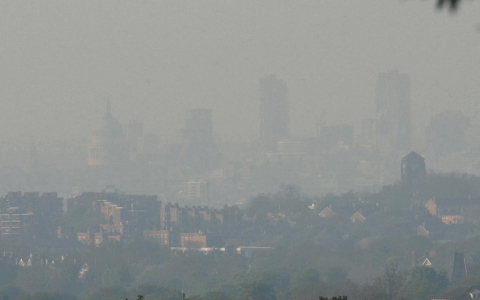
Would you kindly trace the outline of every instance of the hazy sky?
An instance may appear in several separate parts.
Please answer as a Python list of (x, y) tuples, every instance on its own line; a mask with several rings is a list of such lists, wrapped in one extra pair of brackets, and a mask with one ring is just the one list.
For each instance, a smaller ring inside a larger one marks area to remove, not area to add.
[(374, 116), (375, 83), (378, 73), (394, 69), (410, 75), (412, 90), (412, 108), (416, 130), (422, 138), (425, 125), (433, 114), (445, 109), (457, 108), (472, 117), (480, 107), (480, 33), (477, 29), (480, 22), (480, 1), (466, 1), (456, 15), (434, 9), (434, 1), (409, 0), (291, 1), (106, 1), (57, 1), (0, 1), (0, 94), (2, 106), (0, 132), (3, 139), (52, 139), (89, 137), (104, 113), (106, 99), (111, 101), (113, 114), (124, 123), (133, 118), (144, 122), (147, 132), (173, 136), (184, 126), (185, 108), (214, 108), (214, 133), (223, 138), (249, 138), (258, 135), (258, 79), (272, 73), (286, 81), (290, 92), (292, 134), (313, 135), (315, 122), (322, 119), (332, 124), (347, 122), (358, 124), (361, 119)]

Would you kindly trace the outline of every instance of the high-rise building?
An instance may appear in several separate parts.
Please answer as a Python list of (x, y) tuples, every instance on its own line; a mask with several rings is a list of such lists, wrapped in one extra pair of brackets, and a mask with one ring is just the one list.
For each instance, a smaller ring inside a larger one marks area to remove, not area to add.
[(361, 137), (359, 141), (359, 144), (364, 147), (371, 148), (371, 149), (375, 148), (376, 142), (376, 120), (372, 119), (364, 119), (363, 121), (362, 119), (361, 130)]
[(275, 75), (270, 75), (260, 80), (260, 142), (264, 151), (267, 152), (276, 152), (278, 141), (283, 137), (287, 136), (289, 132), (289, 115), (288, 90), (285, 82), (276, 78)]
[(39, 161), (37, 151), (33, 137), (32, 137), (31, 141), (31, 145), (30, 147), (28, 160), (27, 173), (31, 175), (37, 173), (39, 170)]
[(186, 149), (186, 153), (187, 159), (192, 167), (199, 168), (207, 167), (211, 162), (213, 147), (212, 113), (212, 109), (188, 109), (186, 112), (186, 118), (185, 141), (187, 142)]
[(411, 150), (412, 138), (411, 107), (410, 92), (410, 83), (408, 75), (402, 74), (399, 71), (395, 70), (384, 73), (380, 73), (377, 81), (376, 94), (377, 131), (377, 147), (381, 154), (387, 155), (395, 151), (407, 151)]
[(191, 144), (200, 145), (208, 145), (212, 144), (213, 140), (212, 119), (212, 109), (188, 109), (186, 112), (186, 126), (185, 137), (187, 141)]

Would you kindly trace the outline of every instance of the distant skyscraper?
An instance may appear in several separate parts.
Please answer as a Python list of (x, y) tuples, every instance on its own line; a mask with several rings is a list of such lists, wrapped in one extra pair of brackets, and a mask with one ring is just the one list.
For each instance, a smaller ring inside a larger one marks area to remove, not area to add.
[(277, 147), (277, 142), (283, 137), (287, 136), (289, 132), (289, 115), (288, 90), (285, 82), (281, 80), (276, 79), (275, 75), (270, 75), (260, 80), (260, 141), (265, 152), (275, 152)]
[(374, 148), (376, 144), (376, 120), (372, 119), (364, 119), (363, 121), (362, 119), (361, 130), (361, 138), (358, 143), (362, 146), (370, 148)]
[(27, 173), (31, 175), (37, 173), (39, 170), (39, 161), (37, 151), (33, 137), (32, 137), (31, 141), (31, 145), (30, 147), (28, 160)]
[(212, 118), (212, 109), (190, 109), (186, 111), (186, 120), (185, 139), (187, 143), (186, 151), (187, 159), (193, 166), (202, 168), (207, 166), (211, 162), (211, 158), (213, 150), (213, 141)]
[(192, 144), (200, 145), (205, 144), (211, 144), (213, 141), (212, 118), (212, 109), (190, 109), (186, 111), (186, 127), (185, 136), (186, 140)]
[(393, 150), (407, 151), (411, 150), (412, 138), (411, 109), (410, 90), (410, 83), (408, 75), (401, 74), (396, 70), (384, 73), (380, 73), (377, 81), (376, 94), (377, 131), (377, 146), (381, 154), (389, 155)]

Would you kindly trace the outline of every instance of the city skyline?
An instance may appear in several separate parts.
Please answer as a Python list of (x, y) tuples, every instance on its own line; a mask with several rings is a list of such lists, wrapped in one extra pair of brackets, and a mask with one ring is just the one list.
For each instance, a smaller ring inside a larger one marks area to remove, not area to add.
[[(314, 135), (314, 125), (320, 118), (331, 124), (352, 123), (358, 128), (362, 119), (374, 116), (375, 83), (378, 73), (396, 69), (410, 76), (412, 87), (412, 121), (417, 129), (414, 136), (423, 138), (428, 119), (443, 110), (457, 108), (470, 117), (477, 111), (476, 96), (480, 92), (474, 83), (479, 76), (475, 61), (479, 40), (476, 28), (478, 3), (472, 3), (458, 15), (448, 17), (448, 11), (436, 12), (430, 3), (376, 1), (365, 3), (312, 3), (302, 6), (285, 3), (276, 5), (256, 4), (175, 4), (129, 3), (105, 1), (98, 5), (84, 4), (44, 5), (31, 10), (33, 4), (19, 3), (2, 4), (2, 14), (18, 18), (3, 20), (1, 35), (6, 42), (1, 49), (4, 76), (0, 78), (6, 113), (0, 123), (4, 140), (29, 140), (32, 135), (40, 139), (88, 138), (102, 114), (98, 109), (107, 100), (111, 101), (120, 120), (134, 119), (143, 120), (146, 132), (157, 132), (172, 139), (181, 128), (185, 109), (196, 107), (210, 108), (222, 111), (212, 119), (217, 135), (225, 139), (248, 139), (258, 134), (257, 101), (257, 79), (273, 73), (288, 83), (291, 103), (291, 134)], [(8, 32), (24, 31), (13, 40)], [(287, 20), (297, 23), (296, 29), (289, 28)], [(348, 25), (344, 24), (340, 15), (350, 18)], [(175, 19), (170, 18), (177, 11), (185, 11)], [(47, 43), (38, 49), (39, 39)], [(44, 22), (49, 13), (52, 23)], [(417, 138), (415, 146), (423, 142)], [(228, 34), (222, 28), (228, 26)]]

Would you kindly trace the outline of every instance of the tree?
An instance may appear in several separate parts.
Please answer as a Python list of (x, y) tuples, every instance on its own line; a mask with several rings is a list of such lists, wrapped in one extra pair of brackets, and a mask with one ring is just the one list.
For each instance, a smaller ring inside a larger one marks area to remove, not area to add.
[(454, 11), (459, 8), (458, 7), (460, 2), (460, 0), (438, 0), (437, 3), (437, 7), (440, 9), (446, 6), (450, 5), (450, 9), (453, 11)]
[(76, 300), (76, 297), (72, 295), (60, 293), (42, 292), (37, 292), (30, 297), (31, 300)]
[(0, 285), (6, 285), (10, 283), (15, 279), (17, 275), (18, 267), (14, 264), (11, 262), (6, 261), (5, 259), (1, 259), (0, 262)]
[(170, 287), (160, 286), (149, 284), (142, 284), (131, 289), (129, 295), (141, 295), (150, 300), (160, 299), (163, 300), (178, 300), (181, 296), (181, 292), (178, 290)]
[(392, 261), (386, 265), (384, 269), (384, 274), (380, 277), (375, 280), (375, 285), (380, 289), (385, 291), (386, 298), (384, 299), (391, 300), (399, 299), (399, 295), (400, 291), (404, 288), (406, 279), (406, 274), (398, 270), (398, 264), (394, 261)]
[(253, 283), (245, 284), (242, 288), (242, 289), (240, 297), (241, 300), (275, 300), (277, 299), (275, 295), (274, 291), (271, 285), (261, 282), (251, 282)]
[(6, 286), (2, 286), (4, 287), (0, 288), (0, 299), (7, 300), (13, 300), (21, 298), (28, 296), (27, 295), (24, 291), (17, 287), (10, 285)]
[(299, 286), (310, 285), (319, 283), (320, 279), (320, 273), (315, 269), (307, 269), (295, 274), (293, 277), (293, 286)]
[(201, 296), (189, 297), (190, 300), (233, 300), (232, 296), (229, 296), (228, 294), (218, 291), (211, 291)]
[(386, 297), (388, 297), (384, 289), (375, 284), (371, 284), (373, 285), (368, 285), (362, 286), (358, 292), (356, 299), (389, 299)]
[(438, 272), (434, 269), (430, 267), (420, 266), (414, 268), (411, 272), (409, 277), (409, 281), (402, 293), (403, 298), (411, 300), (418, 300), (427, 299), (434, 294), (444, 289), (448, 286), (448, 280), (445, 272)]
[(111, 286), (113, 287), (101, 288), (93, 292), (87, 299), (94, 300), (102, 299), (103, 300), (113, 300), (124, 299), (128, 297), (128, 293), (127, 292), (123, 287), (119, 286)]

